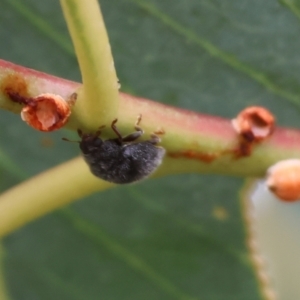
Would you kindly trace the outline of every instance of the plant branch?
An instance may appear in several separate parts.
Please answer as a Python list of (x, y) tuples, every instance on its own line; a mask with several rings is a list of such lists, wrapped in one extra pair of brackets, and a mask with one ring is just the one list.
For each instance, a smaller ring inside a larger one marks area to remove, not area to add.
[[(250, 177), (263, 176), (267, 168), (278, 161), (287, 158), (300, 158), (300, 131), (289, 129), (277, 128), (271, 138), (255, 148), (253, 153), (249, 157), (243, 158), (236, 158), (233, 153), (238, 144), (238, 138), (232, 127), (230, 120), (205, 115), (165, 105), (152, 101), (120, 93), (122, 100), (120, 104), (121, 114), (114, 116), (119, 118), (118, 126), (124, 134), (132, 131), (137, 116), (142, 113), (143, 119), (141, 125), (148, 133), (161, 129), (165, 131), (162, 144), (167, 149), (167, 154), (162, 165), (156, 173), (155, 177), (173, 174), (197, 172), (244, 176)], [(34, 219), (94, 192), (103, 190), (114, 186), (93, 176), (81, 158), (77, 158), (61, 165), (29, 180), (5, 192), (0, 198), (0, 236), (5, 235)], [(5, 92), (7, 88), (21, 92), (25, 92), (30, 96), (43, 93), (55, 93), (64, 97), (71, 94), (75, 90), (79, 88), (80, 84), (69, 81), (19, 66), (0, 60), (0, 107), (15, 112), (20, 112), (21, 106), (12, 102)], [(81, 128), (76, 114), (73, 113), (67, 126), (71, 129)], [(101, 124), (94, 124), (91, 129), (96, 130)], [(108, 137), (113, 134), (109, 129), (105, 133)]]
[(98, 179), (92, 175), (84, 162), (81, 158), (77, 158), (60, 165), (36, 176), (12, 188), (1, 195), (0, 200), (0, 236), (3, 236), (31, 221), (60, 207), (62, 207), (75, 200), (83, 197), (93, 192), (107, 189), (114, 185)]
[[(170, 106), (146, 99), (120, 93), (120, 113), (116, 115), (105, 124), (101, 121), (90, 126), (81, 125), (81, 123), (77, 118), (77, 104), (74, 108), (66, 127), (70, 129), (97, 130), (100, 125), (110, 125), (113, 118), (119, 118), (118, 125), (121, 132), (125, 134), (131, 132), (138, 115), (143, 114), (141, 125), (146, 132), (145, 139), (152, 132), (162, 129), (166, 132), (162, 138), (162, 145), (166, 148), (170, 163), (164, 164), (168, 170), (167, 174), (187, 172), (205, 172), (253, 177), (264, 175), (267, 168), (280, 160), (290, 158), (300, 158), (300, 131), (295, 129), (277, 128), (271, 138), (256, 147), (250, 156), (237, 159), (233, 154), (238, 144), (238, 138), (232, 127), (230, 120), (201, 114)], [(11, 101), (5, 91), (7, 87), (15, 91), (26, 90), (29, 96), (33, 96), (43, 93), (51, 93), (58, 94), (65, 98), (81, 86), (80, 84), (49, 75), (0, 60), (0, 107), (16, 113), (20, 112), (21, 106)], [(104, 136), (114, 137), (112, 130), (104, 129)]]
[(3, 263), (4, 259), (4, 254), (5, 256), (4, 250), (2, 246), (2, 244), (0, 244), (0, 299), (3, 300), (7, 300), (11, 299), (9, 298), (5, 282), (4, 269)]
[(94, 123), (100, 120), (104, 123), (108, 122), (113, 119), (118, 109), (119, 97), (118, 91), (119, 87), (110, 46), (105, 26), (100, 9), (99, 5), (97, 0), (81, 1), (83, 0), (60, 0), (63, 11), (73, 42), (80, 68), (83, 82), (83, 88), (78, 90), (77, 109), (76, 111), (78, 120), (82, 124), (89, 126), (99, 126)]
[[(253, 176), (261, 176), (269, 166), (285, 158), (300, 158), (300, 131), (292, 129), (277, 128), (271, 138), (255, 148), (253, 153), (248, 157), (239, 159), (235, 158), (233, 154), (238, 144), (238, 138), (232, 127), (230, 120), (201, 114), (169, 106), (142, 98), (121, 93), (120, 112), (112, 117), (119, 119), (118, 126), (124, 134), (131, 131), (138, 115), (143, 114), (141, 125), (147, 132), (146, 138), (150, 133), (161, 129), (165, 131), (162, 144), (167, 150), (168, 156), (173, 158), (170, 168), (179, 171), (174, 161), (179, 161), (180, 172), (195, 171), (215, 172), (230, 175)], [(75, 90), (80, 88), (80, 84), (15, 65), (0, 59), (0, 107), (13, 112), (20, 112), (21, 106), (11, 101), (5, 92), (7, 88), (18, 91), (23, 89), (31, 96), (43, 93), (51, 93), (58, 94), (65, 98)], [(112, 118), (105, 124), (96, 123), (90, 127), (81, 125), (76, 113), (78, 109), (76, 104), (67, 126), (65, 127), (75, 130), (79, 128), (85, 130), (96, 130), (101, 125), (110, 125)], [(113, 136), (112, 132), (108, 129), (103, 132), (107, 136)]]

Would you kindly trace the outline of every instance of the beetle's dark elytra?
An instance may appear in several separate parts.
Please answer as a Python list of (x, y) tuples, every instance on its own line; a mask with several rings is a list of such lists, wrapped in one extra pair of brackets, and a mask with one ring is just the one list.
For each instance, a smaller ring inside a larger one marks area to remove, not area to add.
[(92, 173), (96, 176), (107, 181), (119, 184), (125, 184), (141, 180), (147, 177), (154, 172), (161, 163), (165, 153), (165, 149), (156, 145), (161, 141), (159, 137), (153, 134), (149, 140), (143, 141), (137, 141), (138, 138), (144, 134), (143, 130), (138, 125), (141, 119), (140, 116), (137, 123), (135, 126), (136, 131), (129, 135), (124, 137), (123, 138), (116, 126), (117, 119), (112, 122), (111, 127), (116, 134), (117, 138), (102, 140), (100, 137), (101, 132), (100, 130), (93, 134), (84, 134), (78, 129), (78, 133), (82, 140), (79, 142), (82, 153), (85, 160), (89, 166)]

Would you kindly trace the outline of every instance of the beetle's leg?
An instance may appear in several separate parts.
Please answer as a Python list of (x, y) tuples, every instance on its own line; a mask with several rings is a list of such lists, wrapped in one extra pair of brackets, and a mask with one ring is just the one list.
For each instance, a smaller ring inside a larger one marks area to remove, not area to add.
[(148, 141), (151, 143), (154, 145), (155, 145), (161, 142), (161, 138), (155, 134), (153, 134), (155, 133), (151, 134), (151, 139)]
[(139, 137), (143, 135), (144, 131), (143, 133), (143, 130), (139, 131), (137, 131), (126, 136), (122, 138), (122, 142), (130, 142), (134, 141), (139, 138)]
[(142, 117), (141, 113), (138, 117), (137, 122), (136, 122), (134, 127), (136, 131), (137, 132), (134, 132), (122, 138), (122, 141), (125, 142), (129, 142), (134, 141), (144, 134), (144, 133), (143, 129), (138, 126), (141, 121)]
[[(92, 134), (83, 133), (81, 129), (77, 129), (78, 136), (82, 139), (87, 139), (85, 138), (93, 139), (97, 139), (101, 134), (102, 129), (106, 126), (105, 125), (101, 125), (103, 126), (100, 126), (96, 132)], [(64, 138), (64, 140), (68, 140), (66, 139)]]
[(103, 125), (99, 127), (97, 131), (93, 134), (93, 136), (95, 139), (99, 137), (101, 135), (102, 129), (106, 126), (104, 125)]
[(160, 128), (160, 129), (156, 131), (151, 134), (151, 140), (150, 138), (149, 142), (155, 145), (161, 142), (161, 137), (160, 139), (159, 135), (164, 135), (165, 133), (164, 129), (162, 128)]
[(134, 127), (136, 131), (142, 131), (143, 133), (143, 131), (139, 125), (142, 119), (142, 114), (139, 114), (136, 122)]
[(112, 121), (111, 126), (112, 130), (114, 131), (118, 138), (121, 143), (123, 140), (121, 133), (120, 133), (115, 124), (117, 123), (118, 119), (116, 119)]

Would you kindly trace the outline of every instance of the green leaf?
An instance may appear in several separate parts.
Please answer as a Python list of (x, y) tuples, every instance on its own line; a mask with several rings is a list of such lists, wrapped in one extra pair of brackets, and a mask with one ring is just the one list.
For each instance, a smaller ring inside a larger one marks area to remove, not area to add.
[[(13, 300), (52, 299), (158, 299), (251, 300), (262, 299), (246, 247), (246, 238), (237, 195), (243, 179), (211, 175), (187, 174), (120, 187), (90, 197), (34, 222), (5, 238), (5, 273), (9, 291)], [(298, 126), (300, 100), (299, 77), (299, 60), (300, 39), (299, 6), (296, 1), (246, 0), (211, 1), (103, 0), (101, 4), (111, 42), (118, 74), (124, 91), (188, 109), (231, 118), (247, 105), (264, 105), (275, 113), (281, 126)], [(0, 58), (72, 80), (80, 81), (80, 75), (64, 20), (57, 1), (7, 0), (0, 5)], [(19, 116), (0, 111), (0, 187), (2, 191), (23, 179), (23, 173), (31, 176), (77, 155), (79, 151), (75, 145), (62, 142), (60, 138), (68, 134), (63, 131), (48, 134), (36, 132), (23, 123)]]

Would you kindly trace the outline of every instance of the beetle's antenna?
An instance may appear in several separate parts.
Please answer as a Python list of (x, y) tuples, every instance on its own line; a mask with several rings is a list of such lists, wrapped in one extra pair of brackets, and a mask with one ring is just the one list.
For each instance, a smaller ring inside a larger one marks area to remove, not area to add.
[(65, 141), (75, 143), (80, 143), (80, 141), (76, 141), (70, 140), (66, 138), (63, 137), (62, 140)]

